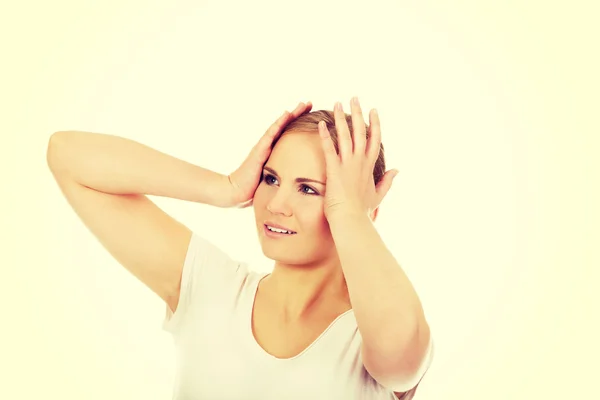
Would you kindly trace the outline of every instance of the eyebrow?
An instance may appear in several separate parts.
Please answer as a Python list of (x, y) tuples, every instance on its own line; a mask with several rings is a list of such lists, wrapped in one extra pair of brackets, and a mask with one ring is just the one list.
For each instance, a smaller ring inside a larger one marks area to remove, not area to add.
[[(311, 179), (307, 178), (300, 177), (295, 179), (295, 182), (299, 183), (303, 183), (312, 182), (322, 184), (320, 185), (326, 186), (326, 184), (325, 183), (318, 180)], [(264, 169), (272, 174), (277, 177), (279, 177), (279, 176), (276, 171), (269, 167), (265, 166)]]

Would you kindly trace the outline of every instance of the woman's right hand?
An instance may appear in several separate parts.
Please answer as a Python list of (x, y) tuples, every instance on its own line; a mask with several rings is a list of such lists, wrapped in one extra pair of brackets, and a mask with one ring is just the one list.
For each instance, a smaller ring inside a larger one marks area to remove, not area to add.
[(228, 175), (228, 179), (231, 186), (231, 201), (234, 207), (243, 208), (250, 206), (256, 189), (260, 183), (263, 168), (271, 153), (273, 143), (279, 136), (286, 126), (301, 115), (309, 112), (312, 108), (312, 104), (310, 101), (306, 103), (300, 102), (295, 110), (290, 113), (287, 111), (270, 126), (254, 147), (238, 169)]

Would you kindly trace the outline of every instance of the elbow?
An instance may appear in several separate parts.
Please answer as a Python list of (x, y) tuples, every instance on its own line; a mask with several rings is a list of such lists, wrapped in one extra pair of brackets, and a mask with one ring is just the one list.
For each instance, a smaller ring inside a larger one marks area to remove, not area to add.
[(431, 362), (432, 356), (433, 346), (428, 328), (427, 331), (416, 335), (412, 341), (401, 349), (389, 350), (386, 352), (375, 352), (363, 346), (362, 353), (363, 363), (366, 369), (374, 379), (384, 386), (397, 388), (402, 387), (411, 388), (418, 382)]
[(46, 153), (46, 162), (49, 169), (54, 173), (61, 171), (64, 167), (64, 163), (59, 162), (62, 160), (64, 161), (64, 145), (70, 132), (68, 131), (58, 131), (50, 135), (47, 146)]

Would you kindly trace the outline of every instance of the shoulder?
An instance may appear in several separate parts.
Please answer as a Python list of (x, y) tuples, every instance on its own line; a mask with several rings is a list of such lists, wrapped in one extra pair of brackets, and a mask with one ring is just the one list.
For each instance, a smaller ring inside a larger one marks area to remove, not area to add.
[(191, 309), (209, 307), (214, 304), (230, 299), (234, 299), (236, 291), (243, 287), (251, 273), (246, 263), (233, 258), (225, 249), (209, 240), (192, 231), (180, 278), (180, 283), (177, 293), (177, 298), (167, 308), (164, 328), (168, 330), (174, 330), (178, 320), (189, 314)]

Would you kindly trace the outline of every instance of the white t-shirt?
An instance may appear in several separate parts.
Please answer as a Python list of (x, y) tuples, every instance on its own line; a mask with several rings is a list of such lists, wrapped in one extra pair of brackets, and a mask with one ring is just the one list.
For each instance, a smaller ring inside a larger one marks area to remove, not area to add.
[(183, 269), (179, 303), (174, 314), (167, 305), (163, 328), (172, 334), (176, 350), (176, 375), (173, 400), (292, 400), (297, 399), (308, 400), (391, 400), (396, 399), (392, 391), (409, 391), (404, 399), (410, 399), (433, 358), (433, 341), (416, 382), (406, 382), (405, 387), (387, 388), (382, 386), (371, 377), (363, 366), (360, 353), (361, 338), (353, 312), (349, 310), (337, 317), (321, 335), (301, 353), (289, 359), (280, 359), (268, 354), (256, 341), (251, 330), (251, 315), (258, 283), (267, 274), (250, 271), (245, 263), (236, 261), (211, 243), (194, 233), (190, 241)]

